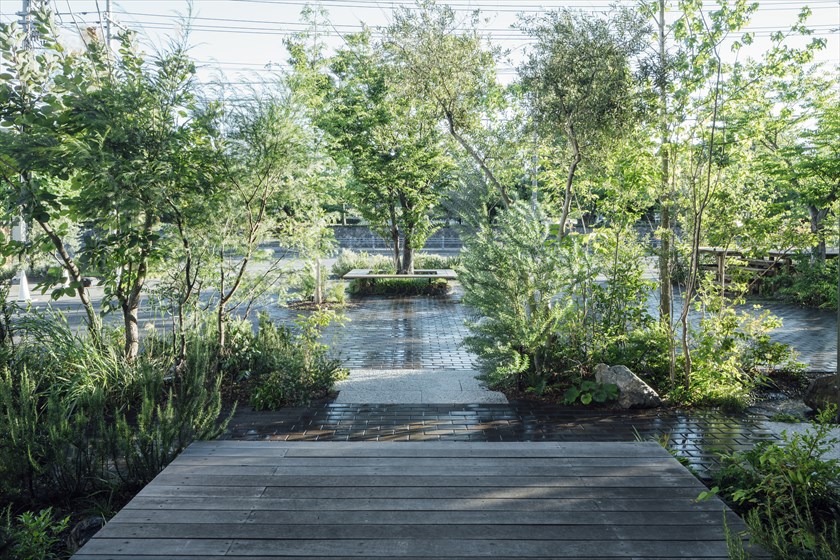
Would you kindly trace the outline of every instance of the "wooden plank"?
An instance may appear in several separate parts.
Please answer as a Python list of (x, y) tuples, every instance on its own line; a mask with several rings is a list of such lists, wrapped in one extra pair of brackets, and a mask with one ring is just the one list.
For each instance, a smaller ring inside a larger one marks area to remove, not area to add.
[(679, 499), (658, 498), (650, 499), (597, 499), (576, 498), (562, 499), (509, 499), (481, 498), (469, 500), (457, 499), (321, 499), (245, 498), (222, 497), (209, 500), (204, 498), (184, 497), (175, 498), (138, 496), (127, 505), (125, 509), (244, 510), (300, 511), (454, 511), (472, 510), (510, 512), (519, 511), (674, 511), (721, 510), (720, 505), (710, 500), (697, 503), (692, 499), (685, 498)]
[[(447, 457), (434, 458), (402, 457), (291, 457), (285, 456), (281, 464), (284, 467), (384, 467), (441, 468), (455, 470), (480, 470), (512, 467), (523, 468), (613, 467), (620, 462), (620, 466), (660, 466), (673, 467), (673, 462), (664, 457), (630, 457), (621, 459), (598, 457), (556, 457), (526, 458), (504, 457), (467, 458)], [(178, 462), (179, 466), (277, 466), (279, 459), (272, 457), (264, 457), (206, 455), (181, 457)]]
[(205, 454), (242, 454), (246, 456), (260, 456), (363, 457), (574, 457), (658, 457), (671, 458), (670, 453), (657, 443), (649, 442), (454, 442), (267, 442), (242, 441), (210, 441), (193, 443), (181, 456)]
[[(183, 497), (246, 497), (320, 499), (367, 498), (396, 498), (403, 499), (422, 498), (437, 499), (441, 498), (462, 499), (471, 499), (483, 497), (506, 498), (538, 498), (542, 499), (599, 498), (604, 496), (604, 488), (580, 485), (560, 487), (538, 486), (501, 488), (497, 487), (401, 486), (293, 487), (265, 486), (248, 487), (230, 486), (174, 486), (155, 484), (144, 488), (137, 496), (178, 498)], [(655, 485), (643, 487), (618, 487), (610, 490), (610, 496), (618, 499), (665, 498), (682, 498), (695, 499), (703, 487), (660, 487)]]
[[(310, 525), (322, 523), (329, 524), (350, 523), (376, 525), (391, 525), (499, 524), (569, 526), (597, 524), (673, 527), (682, 525), (695, 526), (708, 525), (721, 526), (724, 516), (721, 510), (691, 511), (676, 515), (672, 512), (646, 512), (644, 516), (636, 512), (605, 512), (597, 511), (575, 512), (517, 512), (455, 511), (404, 511), (400, 512), (356, 511), (350, 516), (341, 511), (316, 512), (312, 511), (292, 511), (164, 510), (123, 509), (105, 528), (103, 534), (107, 534), (108, 527), (121, 523), (228, 523), (280, 524), (285, 525), (297, 524)], [(740, 527), (740, 521), (734, 513), (727, 512), (727, 522), (731, 527)], [(218, 516), (218, 521), (214, 521), (214, 515)]]
[(213, 539), (141, 539), (93, 539), (83, 548), (86, 555), (107, 554), (156, 556), (170, 558), (169, 554), (191, 555), (204, 557), (243, 556), (316, 556), (398, 558), (410, 556), (420, 558), (445, 558), (456, 557), (467, 558), (508, 556), (524, 558), (568, 558), (640, 556), (646, 558), (667, 557), (677, 555), (687, 558), (721, 557), (726, 554), (726, 542), (670, 541), (653, 540), (645, 541), (620, 541), (607, 548), (602, 542), (581, 540), (554, 541), (538, 540), (403, 539), (397, 540), (362, 539), (330, 540), (242, 539), (231, 542)]
[(612, 556), (617, 557), (637, 555), (651, 558), (677, 554), (692, 558), (717, 557), (727, 553), (725, 542), (667, 541), (620, 541), (607, 548), (602, 542), (579, 540), (558, 541), (421, 539), (386, 540), (367, 539), (327, 541), (261, 540), (237, 540), (232, 543), (229, 553), (239, 555), (264, 554), (276, 553), (279, 547), (285, 554), (308, 555), (335, 555), (342, 554), (346, 556), (398, 557), (409, 556), (436, 558), (455, 556), (469, 558), (481, 557), (488, 558), (504, 555), (532, 558), (578, 558), (590, 556)]
[(701, 491), (706, 488), (699, 481), (686, 472), (679, 475), (655, 476), (573, 477), (548, 477), (544, 476), (526, 477), (515, 476), (502, 478), (491, 476), (448, 476), (445, 481), (433, 476), (415, 476), (411, 477), (389, 476), (300, 476), (295, 477), (264, 475), (233, 475), (211, 474), (194, 475), (174, 473), (168, 469), (155, 478), (154, 484), (180, 485), (239, 486), (315, 487), (376, 486), (385, 487), (419, 486), (476, 487), (495, 487), (499, 488), (544, 486), (551, 487), (586, 486), (609, 488), (622, 487), (688, 487), (697, 488)]
[(618, 540), (715, 541), (724, 537), (721, 527), (712, 525), (688, 525), (670, 526), (666, 532), (656, 526), (590, 524), (569, 526), (567, 530), (563, 525), (489, 524), (400, 525), (396, 524), (324, 524), (312, 525), (278, 524), (140, 523), (121, 523), (110, 526), (106, 538), (143, 538), (164, 539), (168, 538), (195, 539), (256, 539), (280, 536), (284, 539), (307, 540), (317, 539), (334, 540), (357, 539), (428, 539), (451, 538), (463, 539), (548, 540), (562, 541), (569, 540), (585, 540), (612, 541)]
[(726, 558), (723, 519), (737, 532), (744, 524), (716, 498), (698, 504), (694, 498), (704, 487), (656, 443), (594, 443), (415, 443), (411, 444), (259, 442), (204, 442), (191, 446), (121, 511), (77, 556), (75, 560), (219, 558), (232, 555), (253, 560), (273, 558), (509, 558)]
[[(208, 475), (213, 474), (239, 475), (310, 476), (397, 476), (409, 478), (417, 476), (443, 478), (461, 476), (464, 471), (441, 467), (385, 466), (348, 467), (288, 466), (282, 463), (280, 467), (240, 465), (184, 465), (174, 462), (167, 470), (172, 474)], [(678, 462), (671, 463), (656, 463), (644, 466), (633, 466), (575, 467), (557, 466), (531, 467), (525, 466), (518, 468), (514, 466), (481, 469), (482, 474), (498, 477), (525, 476), (573, 477), (586, 476), (590, 477), (603, 476), (613, 477), (653, 475), (657, 474), (678, 476), (686, 471)]]
[[(131, 556), (107, 554), (100, 555), (78, 554), (72, 558), (78, 560), (160, 560), (164, 558), (168, 560), (195, 560), (197, 556), (152, 556), (144, 554), (130, 555)], [(345, 560), (347, 556), (306, 556), (248, 555), (247, 560), (276, 560), (280, 559), (287, 560)], [(712, 556), (704, 557), (708, 560), (730, 560), (728, 556)], [(493, 560), (521, 560), (522, 557), (508, 557), (496, 556)], [(587, 557), (586, 560), (611, 560), (616, 557)], [(657, 560), (682, 560), (686, 557), (679, 558), (672, 556), (666, 557), (657, 557)], [(400, 560), (426, 560), (428, 559), (412, 556), (404, 556)], [(637, 557), (627, 556), (626, 560), (649, 560), (649, 557)], [(373, 557), (365, 556), (357, 556), (355, 560), (369, 560)], [(458, 560), (465, 557), (446, 557), (450, 560)]]

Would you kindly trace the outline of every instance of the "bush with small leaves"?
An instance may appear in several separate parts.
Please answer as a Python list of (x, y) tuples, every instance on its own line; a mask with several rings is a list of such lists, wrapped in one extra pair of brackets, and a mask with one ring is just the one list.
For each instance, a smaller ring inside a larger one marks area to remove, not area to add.
[[(840, 526), (840, 462), (836, 459), (827, 460), (822, 457), (840, 441), (830, 435), (836, 407), (830, 407), (822, 412), (809, 430), (803, 433), (783, 433), (781, 443), (767, 441), (758, 443), (753, 450), (723, 456), (723, 468), (712, 476), (716, 486), (705, 495), (718, 493), (746, 516), (754, 538), (758, 543), (782, 558), (837, 558), (838, 530)], [(833, 549), (834, 556), (823, 555)]]

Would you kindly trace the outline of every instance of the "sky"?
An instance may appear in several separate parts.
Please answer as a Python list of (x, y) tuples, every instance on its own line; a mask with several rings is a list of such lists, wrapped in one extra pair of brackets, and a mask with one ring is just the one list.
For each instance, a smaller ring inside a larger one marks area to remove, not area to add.
[[(343, 36), (360, 30), (363, 23), (375, 30), (390, 23), (395, 8), (414, 5), (413, 0), (213, 0), (192, 0), (192, 55), (199, 64), (199, 77), (203, 82), (220, 78), (238, 88), (255, 85), (285, 67), (288, 57), (283, 40), (305, 29), (300, 12), (307, 4), (320, 6), (329, 13), (330, 26), (319, 30), (330, 49), (343, 45)], [(480, 9), (482, 16), (480, 27), (482, 34), (509, 53), (498, 67), (499, 80), (505, 84), (516, 78), (516, 65), (523, 61), (532, 41), (513, 27), (520, 14), (534, 15), (546, 10), (564, 7), (594, 12), (610, 10), (611, 0), (438, 0), (451, 6), (466, 19), (473, 10)], [(789, 28), (804, 4), (814, 10), (809, 25), (817, 35), (828, 40), (827, 48), (818, 55), (819, 60), (836, 67), (840, 62), (840, 0), (811, 0), (807, 2), (788, 0), (760, 0), (760, 7), (747, 29), (756, 33), (756, 39), (747, 55), (758, 56), (769, 46), (769, 35), (772, 31)], [(188, 0), (111, 0), (112, 21), (141, 33), (148, 51), (165, 44), (168, 38), (178, 33), (179, 23), (191, 10)], [(59, 16), (68, 38), (72, 42), (78, 28), (101, 25), (108, 0), (48, 0)], [(22, 0), (0, 0), (0, 21), (9, 22), (22, 7)], [(792, 44), (801, 44), (803, 37), (791, 37)], [(620, 5), (633, 5), (632, 0), (617, 0)], [(707, 2), (709, 9), (713, 9), (714, 2)]]

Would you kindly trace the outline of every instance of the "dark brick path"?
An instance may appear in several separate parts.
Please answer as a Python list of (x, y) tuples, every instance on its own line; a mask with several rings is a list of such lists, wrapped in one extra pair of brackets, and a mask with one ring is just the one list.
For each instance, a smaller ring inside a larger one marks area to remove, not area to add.
[(719, 452), (749, 449), (756, 442), (774, 436), (760, 424), (763, 417), (740, 415), (736, 417), (716, 412), (700, 411), (656, 411), (624, 412), (577, 409), (523, 402), (504, 405), (350, 405), (329, 403), (311, 407), (286, 408), (273, 413), (260, 413), (240, 409), (223, 439), (283, 441), (613, 441), (659, 440), (688, 460), (701, 476), (707, 475), (709, 467), (716, 463)]

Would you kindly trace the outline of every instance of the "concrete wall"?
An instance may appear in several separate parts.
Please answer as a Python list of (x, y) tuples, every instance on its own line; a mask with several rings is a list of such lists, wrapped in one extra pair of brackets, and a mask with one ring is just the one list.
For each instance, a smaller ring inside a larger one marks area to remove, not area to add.
[[(358, 250), (375, 249), (386, 249), (390, 246), (385, 240), (370, 231), (368, 227), (363, 225), (343, 226), (330, 226), (341, 248)], [(424, 248), (426, 250), (459, 250), (463, 244), (454, 228), (447, 226), (438, 230), (428, 239)]]

